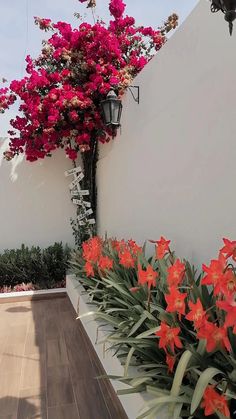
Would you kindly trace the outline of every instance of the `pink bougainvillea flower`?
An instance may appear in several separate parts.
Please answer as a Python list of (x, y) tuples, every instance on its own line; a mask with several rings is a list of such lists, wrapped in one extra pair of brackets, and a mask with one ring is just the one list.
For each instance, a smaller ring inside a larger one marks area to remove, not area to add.
[(125, 6), (126, 6), (122, 0), (111, 0), (109, 5), (109, 9), (112, 16), (114, 16), (115, 19), (120, 19), (122, 16), (125, 10)]
[[(125, 16), (125, 3), (121, 0), (110, 0), (109, 9), (113, 18), (107, 26), (103, 21), (98, 21), (93, 25), (83, 21), (75, 30), (70, 24), (63, 22), (52, 23), (50, 19), (35, 17), (35, 23), (44, 31), (51, 30), (53, 35), (44, 42), (40, 55), (36, 59), (26, 56), (26, 76), (21, 79), (11, 81), (9, 89), (0, 90), (0, 113), (5, 112), (18, 98), (20, 102), (20, 114), (10, 121), (12, 128), (9, 132), (10, 140), (6, 157), (12, 153), (13, 157), (24, 153), (27, 160), (33, 162), (51, 155), (54, 150), (62, 148), (71, 160), (76, 160), (78, 151), (84, 153), (91, 149), (94, 141), (105, 143), (115, 136), (115, 132), (104, 124), (100, 109), (100, 104), (110, 90), (115, 87), (121, 97), (134, 78), (145, 66), (166, 41), (167, 28), (176, 26), (177, 16), (173, 16), (173, 21), (168, 19), (168, 24), (156, 30), (149, 27), (137, 26), (133, 17)], [(87, 3), (87, 7), (95, 7), (96, 0), (78, 0), (82, 3)]]

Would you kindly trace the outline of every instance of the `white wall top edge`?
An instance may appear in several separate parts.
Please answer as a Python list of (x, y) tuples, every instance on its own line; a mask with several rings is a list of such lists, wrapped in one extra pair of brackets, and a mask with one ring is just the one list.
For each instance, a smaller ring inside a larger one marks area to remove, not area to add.
[(59, 293), (66, 293), (66, 289), (64, 288), (54, 288), (56, 289), (42, 290), (23, 291), (16, 292), (2, 293), (0, 293), (0, 299), (9, 298), (21, 297), (39, 295), (45, 295)]

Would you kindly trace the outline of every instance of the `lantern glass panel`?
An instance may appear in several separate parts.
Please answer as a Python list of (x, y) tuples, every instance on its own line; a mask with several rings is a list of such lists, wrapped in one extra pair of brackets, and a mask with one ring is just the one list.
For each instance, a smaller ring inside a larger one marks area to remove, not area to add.
[(104, 101), (103, 104), (103, 109), (105, 121), (106, 124), (110, 124), (111, 120), (110, 104), (109, 101)]
[(111, 107), (111, 123), (115, 125), (119, 124), (119, 111), (120, 103), (117, 99), (116, 101), (112, 101), (110, 105)]

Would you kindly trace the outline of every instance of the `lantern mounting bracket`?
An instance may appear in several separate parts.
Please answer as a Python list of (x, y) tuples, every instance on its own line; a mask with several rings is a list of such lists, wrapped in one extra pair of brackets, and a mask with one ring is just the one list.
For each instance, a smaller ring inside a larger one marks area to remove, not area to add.
[[(130, 85), (129, 87), (128, 85), (128, 90), (129, 90), (135, 102), (139, 104), (140, 102), (140, 87), (136, 85)], [(136, 89), (136, 97), (134, 94), (132, 89)]]

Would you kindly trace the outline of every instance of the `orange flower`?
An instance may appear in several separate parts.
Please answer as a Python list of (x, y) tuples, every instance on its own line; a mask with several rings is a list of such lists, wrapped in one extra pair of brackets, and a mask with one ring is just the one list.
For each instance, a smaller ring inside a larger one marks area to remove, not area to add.
[(207, 352), (211, 352), (220, 347), (227, 349), (229, 351), (231, 351), (231, 347), (227, 334), (227, 329), (224, 327), (219, 327), (216, 325), (212, 323), (205, 320), (204, 325), (203, 323), (201, 327), (198, 331), (197, 335), (198, 339), (206, 339), (207, 342), (206, 347)]
[(135, 293), (141, 289), (138, 287), (133, 287), (128, 290), (132, 293)]
[(233, 260), (236, 261), (236, 241), (231, 241), (225, 238), (223, 238), (223, 239), (225, 246), (219, 251), (223, 254), (225, 254), (226, 259), (227, 259), (232, 256)]
[(112, 240), (112, 247), (118, 252), (124, 251), (127, 247), (127, 246), (124, 240), (119, 241), (117, 240)]
[(165, 350), (165, 352), (167, 352), (169, 348), (170, 349), (173, 355), (174, 353), (175, 346), (178, 348), (182, 348), (182, 344), (179, 337), (180, 329), (179, 327), (175, 328), (172, 328), (164, 322), (161, 322), (161, 324), (160, 329), (156, 332), (155, 333), (156, 336), (160, 337), (159, 344), (159, 348), (161, 348)]
[(102, 246), (102, 239), (99, 237), (94, 237), (90, 239), (82, 244), (83, 253), (83, 257), (86, 261), (96, 263), (100, 257), (101, 256)]
[(128, 245), (133, 254), (136, 256), (140, 253), (142, 252), (142, 247), (138, 246), (136, 242), (133, 240), (129, 240), (128, 243)]
[(121, 265), (127, 268), (133, 268), (135, 265), (135, 261), (131, 253), (127, 250), (123, 251), (125, 252), (119, 253), (119, 261)]
[(107, 256), (101, 256), (98, 263), (98, 267), (102, 270), (108, 270), (112, 269), (113, 265), (113, 260)]
[(209, 416), (216, 413), (216, 412), (220, 412), (222, 414), (226, 417), (230, 418), (230, 412), (228, 406), (227, 401), (224, 395), (220, 395), (215, 389), (213, 386), (208, 386), (205, 391), (203, 396), (203, 400), (201, 406), (201, 407), (205, 409), (205, 416)]
[(184, 301), (187, 295), (187, 293), (180, 293), (175, 287), (171, 287), (169, 291), (170, 291), (170, 294), (165, 295), (165, 299), (167, 303), (167, 306), (166, 311), (169, 312), (176, 312), (179, 314), (179, 318), (181, 318), (181, 314), (185, 315), (185, 303)]
[(225, 273), (224, 274), (222, 281), (219, 284), (220, 289), (223, 294), (227, 296), (229, 296), (235, 293), (236, 291), (236, 277), (232, 269), (227, 269)]
[(210, 262), (210, 266), (208, 268), (204, 263), (202, 266), (203, 271), (207, 274), (202, 280), (202, 284), (205, 285), (213, 285), (214, 289), (214, 295), (217, 295), (221, 290), (221, 286), (220, 288), (221, 283), (224, 279), (224, 271), (226, 263), (226, 260), (222, 253), (217, 260), (213, 260)]
[(168, 371), (172, 373), (174, 368), (175, 362), (175, 357), (169, 354), (166, 354), (166, 362), (168, 366)]
[(163, 259), (166, 253), (169, 252), (169, 245), (171, 241), (170, 240), (166, 240), (162, 235), (159, 241), (156, 241), (157, 244), (156, 249), (156, 258), (159, 259)]
[(94, 276), (94, 270), (92, 264), (90, 262), (86, 262), (84, 266), (84, 269), (86, 273), (87, 277), (92, 276)]
[(233, 332), (236, 333), (236, 302), (232, 296), (229, 300), (223, 301), (217, 301), (216, 304), (219, 308), (225, 311), (226, 311), (225, 327), (229, 327), (234, 326)]
[(152, 266), (149, 264), (147, 267), (146, 271), (141, 269), (141, 265), (139, 263), (138, 270), (138, 284), (143, 285), (146, 283), (148, 284), (148, 288), (150, 289), (152, 285), (154, 287), (156, 284), (156, 279), (158, 275), (158, 273), (157, 272), (153, 270)]
[(206, 317), (206, 311), (204, 311), (202, 304), (199, 298), (198, 298), (196, 303), (195, 304), (191, 301), (189, 301), (189, 304), (188, 304), (191, 311), (186, 315), (186, 319), (194, 322), (194, 325), (196, 329), (201, 327), (203, 321)]
[(169, 267), (167, 271), (168, 271), (167, 281), (170, 287), (174, 286), (178, 286), (182, 281), (184, 276), (185, 270), (185, 264), (180, 261), (180, 259), (177, 259), (174, 264), (170, 267)]

